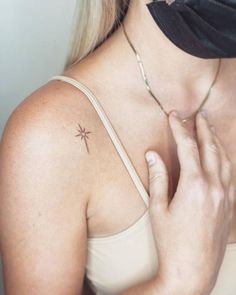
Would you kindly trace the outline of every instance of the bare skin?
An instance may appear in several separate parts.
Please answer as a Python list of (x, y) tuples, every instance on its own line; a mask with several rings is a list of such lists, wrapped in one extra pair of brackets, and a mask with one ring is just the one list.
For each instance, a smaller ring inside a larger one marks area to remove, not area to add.
[[(146, 189), (148, 189), (148, 172), (145, 166), (144, 152), (149, 148), (153, 148), (160, 153), (167, 166), (170, 177), (170, 193), (172, 197), (177, 187), (179, 175), (179, 165), (175, 142), (168, 125), (168, 120), (152, 97), (148, 93), (140, 74), (135, 58), (124, 37), (122, 30), (118, 29), (110, 40), (106, 41), (103, 46), (79, 64), (66, 71), (65, 74), (83, 82), (98, 96), (122, 141)], [(144, 66), (147, 65), (147, 72), (150, 83), (154, 92), (168, 111), (176, 108), (183, 117), (191, 114), (198, 107), (207, 91), (214, 76), (217, 64), (216, 60), (204, 60), (195, 58), (178, 51), (168, 43), (167, 50), (173, 53), (167, 61), (165, 58), (166, 67), (162, 60), (165, 56), (161, 49), (148, 44), (143, 49), (140, 44), (146, 44), (145, 42), (136, 43), (144, 50), (154, 47), (152, 51), (145, 55)], [(103, 162), (98, 164), (108, 173), (103, 174), (102, 178), (98, 177), (94, 195), (90, 204), (88, 218), (90, 233), (93, 237), (116, 233), (126, 228), (145, 212), (145, 207), (119, 157), (114, 152), (114, 159), (107, 164)], [(236, 159), (235, 146), (236, 134), (235, 130), (236, 124), (235, 109), (236, 105), (235, 92), (236, 88), (235, 84), (236, 72), (235, 74), (236, 59), (223, 59), (220, 73), (218, 79), (204, 108), (207, 110), (209, 121), (215, 128), (219, 137), (222, 141), (236, 170)], [(133, 10), (138, 9), (135, 5), (125, 21), (127, 30), (135, 41), (136, 33), (142, 31), (137, 20), (133, 28), (129, 22), (136, 20), (134, 15), (140, 15)], [(113, 204), (109, 201), (111, 186), (117, 196), (115, 200), (121, 200), (117, 204), (117, 209), (114, 217)], [(229, 236), (229, 243), (236, 242), (236, 216)], [(146, 32), (152, 32), (159, 36), (156, 25), (148, 23), (149, 18), (147, 16)], [(104, 156), (114, 150), (112, 144), (108, 143), (107, 148), (103, 146)], [(179, 69), (168, 64), (169, 62), (180, 63), (181, 72), (173, 73)], [(196, 138), (193, 121), (186, 125)], [(184, 69), (181, 63), (191, 64)], [(158, 53), (158, 59), (149, 55)], [(153, 66), (149, 66), (149, 56), (152, 61)], [(234, 183), (236, 186), (236, 173), (234, 172)], [(117, 180), (111, 184), (110, 178)], [(167, 78), (169, 73), (174, 77)], [(108, 215), (110, 221), (108, 226), (107, 221)], [(130, 209), (137, 208), (135, 212)], [(111, 176), (111, 170), (115, 172)], [(113, 170), (114, 164), (117, 169)], [(191, 77), (192, 72), (195, 76)]]
[[(146, 208), (99, 118), (88, 101), (81, 92), (69, 85), (53, 80), (28, 97), (15, 112), (8, 123), (3, 137), (1, 151), (2, 174), (4, 170), (4, 184), (1, 190), (1, 224), (6, 230), (1, 248), (7, 255), (3, 256), (6, 267), (5, 271), (8, 294), (27, 294), (39, 289), (39, 294), (77, 294), (82, 287), (86, 254), (86, 236), (111, 235), (127, 228), (145, 212)], [(175, 141), (166, 117), (160, 111), (156, 103), (147, 93), (137, 67), (136, 61), (119, 29), (109, 40), (79, 64), (64, 73), (85, 83), (98, 97), (121, 139), (147, 191), (149, 190), (148, 168), (144, 156), (146, 151), (152, 149), (159, 153), (166, 165), (170, 178), (169, 194), (172, 198), (176, 189), (180, 171)], [(144, 42), (139, 42), (151, 50), (150, 54), (144, 53), (148, 73), (154, 90), (168, 110), (177, 109), (184, 115), (191, 113), (199, 104), (209, 85), (217, 62), (194, 59), (168, 47), (171, 53), (169, 61), (164, 58), (166, 47), (162, 49), (149, 46)], [(211, 125), (215, 126), (217, 134), (221, 140), (233, 165), (233, 183), (236, 184), (236, 157), (234, 144), (236, 137), (236, 123), (234, 111), (236, 107), (235, 92), (235, 59), (224, 60), (220, 80), (214, 89), (206, 107)], [(127, 30), (135, 36), (135, 32), (146, 32), (140, 29), (135, 6), (127, 21)], [(139, 287), (139, 293), (148, 289), (150, 294), (157, 294), (156, 283), (151, 282)], [(227, 243), (236, 243), (236, 223), (234, 217)], [(78, 124), (86, 131), (90, 132), (87, 149), (85, 141), (78, 135)], [(147, 19), (148, 33), (157, 33), (157, 27)], [(178, 72), (182, 61), (189, 66), (184, 71)], [(193, 125), (189, 124), (188, 129), (194, 136)], [(116, 201), (114, 211), (114, 202), (110, 201), (111, 192)], [(53, 277), (58, 284), (49, 284)], [(153, 40), (151, 35), (146, 41)], [(158, 60), (155, 56), (159, 49)], [(49, 256), (45, 248), (50, 250)], [(206, 69), (203, 76), (202, 68)], [(24, 226), (27, 230), (21, 231)], [(103, 173), (99, 174), (101, 168)]]

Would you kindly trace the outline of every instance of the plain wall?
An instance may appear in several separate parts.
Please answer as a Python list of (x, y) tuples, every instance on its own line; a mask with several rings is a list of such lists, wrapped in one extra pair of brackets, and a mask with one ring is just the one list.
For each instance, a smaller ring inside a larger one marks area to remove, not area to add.
[[(0, 137), (6, 121), (11, 113), (20, 102), (27, 96), (47, 81), (52, 76), (61, 72), (63, 68), (69, 45), (69, 40), (75, 4), (75, 0), (70, 1), (66, 0), (33, 1), (31, 0), (13, 0), (9, 1), (5, 0), (0, 0), (0, 65)], [(4, 294), (3, 289), (1, 275), (0, 273), (0, 295)]]

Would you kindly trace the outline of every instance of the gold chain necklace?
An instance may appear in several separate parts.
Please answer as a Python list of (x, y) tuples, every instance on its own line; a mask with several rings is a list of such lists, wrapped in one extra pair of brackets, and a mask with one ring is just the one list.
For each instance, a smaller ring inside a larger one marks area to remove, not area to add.
[[(161, 103), (156, 97), (150, 88), (148, 80), (144, 70), (144, 67), (139, 54), (138, 53), (131, 42), (128, 36), (123, 23), (121, 23), (121, 26), (123, 30), (125, 36), (128, 42), (135, 54), (141, 73), (147, 89), (150, 94), (156, 101), (166, 116), (168, 117), (168, 113), (164, 108)], [(210, 94), (211, 90), (215, 83), (217, 79), (219, 73), (221, 62), (221, 58), (219, 58), (218, 66), (216, 72), (215, 76), (203, 100), (197, 110), (187, 117), (182, 119), (182, 123), (184, 123), (191, 119), (201, 110), (203, 106), (206, 102)]]

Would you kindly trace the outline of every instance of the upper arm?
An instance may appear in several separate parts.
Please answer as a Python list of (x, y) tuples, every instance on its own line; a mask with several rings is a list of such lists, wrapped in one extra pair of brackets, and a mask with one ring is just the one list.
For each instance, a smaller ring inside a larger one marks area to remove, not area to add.
[(31, 102), (15, 110), (6, 124), (0, 148), (0, 222), (1, 236), (1, 248), (4, 282), (6, 294), (28, 294), (40, 295), (53, 294), (74, 295), (81, 291), (84, 275), (84, 270), (86, 259), (86, 239), (87, 235), (86, 212), (88, 193), (83, 184), (84, 180), (84, 151), (80, 151), (77, 146), (73, 134), (65, 123), (66, 119), (62, 117), (43, 104)]

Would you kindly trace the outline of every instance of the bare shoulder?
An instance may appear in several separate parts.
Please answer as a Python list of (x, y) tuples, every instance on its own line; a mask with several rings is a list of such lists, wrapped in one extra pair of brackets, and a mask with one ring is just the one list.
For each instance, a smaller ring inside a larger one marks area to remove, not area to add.
[(93, 107), (86, 97), (85, 94), (71, 85), (62, 81), (52, 80), (35, 91), (23, 100), (14, 110), (11, 114), (5, 126), (1, 141), (2, 148), (13, 151), (17, 155), (23, 157), (24, 155), (23, 151), (27, 151), (27, 156), (35, 154), (47, 156), (52, 155), (67, 159), (67, 165), (77, 164), (84, 168), (82, 172), (84, 171), (83, 177), (90, 176), (86, 174), (92, 169), (86, 170), (96, 155), (97, 151), (97, 146), (96, 142), (100, 140), (98, 129), (101, 123)]
[[(24, 294), (28, 293), (41, 294), (75, 294), (82, 288), (86, 259), (87, 218), (86, 213), (92, 185), (93, 161), (96, 157), (96, 143), (99, 139), (97, 129), (99, 120), (92, 106), (81, 92), (69, 85), (60, 81), (50, 81), (23, 100), (14, 110), (7, 121), (1, 140), (0, 151), (0, 203), (1, 252), (4, 268), (4, 282), (7, 293), (12, 294)], [(84, 141), (80, 138), (84, 131), (89, 132), (87, 140), (89, 152)]]

